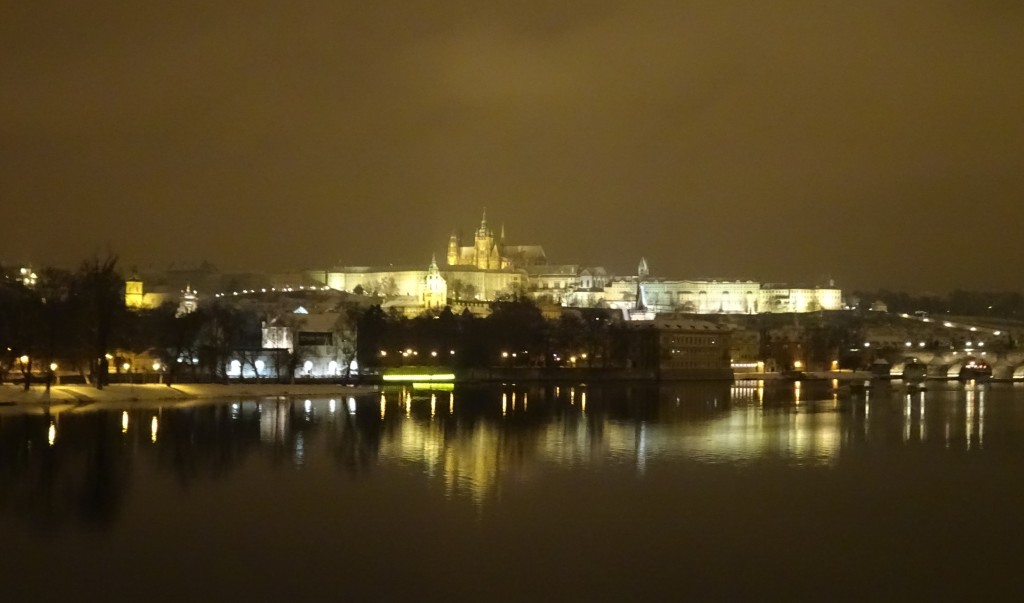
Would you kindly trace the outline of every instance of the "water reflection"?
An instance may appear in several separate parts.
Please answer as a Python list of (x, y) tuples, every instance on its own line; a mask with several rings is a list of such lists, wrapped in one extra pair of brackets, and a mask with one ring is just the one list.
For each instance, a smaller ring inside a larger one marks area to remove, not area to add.
[(845, 458), (881, 446), (931, 446), (941, 450), (975, 453), (1010, 445), (1012, 434), (1024, 425), (1021, 388), (980, 384), (941, 384), (926, 390), (909, 390), (898, 382), (855, 393), (844, 393), (833, 383), (768, 384), (762, 381), (732, 384), (503, 386), (443, 390), (400, 387), (346, 400), (269, 398), (220, 403), (194, 402), (153, 407), (61, 407), (0, 414), (0, 509), (52, 526), (71, 519), (103, 524), (114, 519), (142, 464), (172, 477), (184, 487), (203, 479), (225, 479), (252, 457), (263, 459), (269, 468), (304, 470), (314, 464), (328, 463), (344, 474), (359, 476), (384, 466), (413, 471), (441, 485), (445, 493), (481, 504), (539, 473), (577, 468), (594, 471), (627, 469), (645, 477), (656, 463), (745, 464), (772, 460), (798, 467), (833, 467)]

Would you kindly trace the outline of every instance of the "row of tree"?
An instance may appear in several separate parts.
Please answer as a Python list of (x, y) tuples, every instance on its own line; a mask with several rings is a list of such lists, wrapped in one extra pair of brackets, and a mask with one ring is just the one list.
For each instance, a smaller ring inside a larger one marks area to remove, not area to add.
[(260, 346), (260, 315), (219, 301), (204, 304), (194, 313), (178, 316), (176, 305), (168, 304), (152, 310), (132, 311), (125, 307), (124, 280), (117, 269), (117, 257), (85, 261), (77, 270), (47, 268), (39, 271), (36, 281), (28, 284), (13, 271), (0, 269), (0, 380), (19, 379), (28, 387), (32, 379), (44, 375), (49, 384), (54, 365), (62, 372), (77, 372), (88, 382), (100, 388), (108, 383), (112, 363), (119, 363), (123, 355), (148, 353), (157, 358), (171, 381), (184, 371), (190, 372), (193, 379), (201, 375), (211, 379), (226, 378), (226, 366), (233, 349)]
[(385, 312), (378, 306), (370, 307), (358, 320), (357, 358), (361, 367), (390, 367), (408, 365), (443, 365), (463, 368), (500, 366), (549, 367), (575, 362), (576, 366), (610, 367), (623, 363), (626, 350), (624, 326), (607, 310), (582, 308), (572, 312), (564, 312), (556, 319), (545, 318), (536, 304), (527, 298), (516, 297), (491, 304), (491, 313), (481, 319), (467, 310), (456, 316), (449, 307), (439, 313), (410, 318)]

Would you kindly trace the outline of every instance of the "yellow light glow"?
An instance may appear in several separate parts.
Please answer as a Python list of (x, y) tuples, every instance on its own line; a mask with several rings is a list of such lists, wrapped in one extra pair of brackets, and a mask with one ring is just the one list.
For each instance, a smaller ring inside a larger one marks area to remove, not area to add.
[(436, 373), (432, 374), (388, 374), (383, 376), (383, 380), (389, 382), (442, 381), (451, 381), (455, 380), (455, 375), (451, 373)]
[(50, 363), (49, 367), (51, 371), (56, 371), (58, 368), (58, 364), (55, 362), (51, 362), (53, 363)]
[(413, 382), (411, 385), (414, 390), (448, 391), (452, 391), (454, 388), (454, 384), (449, 382)]
[(436, 411), (436, 405), (437, 401), (436, 394), (431, 394), (430, 406), (431, 418), (434, 418)]
[(130, 363), (126, 362), (124, 363), (123, 363), (122, 367), (125, 371), (129, 370), (131, 366)]
[(586, 410), (586, 406), (587, 398), (586, 393), (585, 391), (581, 393), (581, 409), (584, 413)]
[(800, 369), (804, 366), (802, 361), (798, 360), (797, 360), (793, 362), (793, 365), (794, 369)]
[(121, 421), (122, 433), (127, 433), (129, 425), (129, 416), (127, 411), (123, 411)]
[(158, 419), (155, 415), (151, 421), (151, 441), (156, 444), (158, 433)]
[(507, 407), (507, 394), (503, 392), (502, 395), (502, 415), (504, 416), (506, 415)]
[(50, 422), (48, 430), (48, 445), (53, 446), (55, 441), (56, 435), (56, 428), (54, 422)]
[(153, 371), (159, 371), (161, 368), (161, 363), (159, 362), (153, 362), (152, 367)]
[(27, 364), (29, 360), (29, 356), (27, 355), (22, 355), (19, 359), (22, 364)]

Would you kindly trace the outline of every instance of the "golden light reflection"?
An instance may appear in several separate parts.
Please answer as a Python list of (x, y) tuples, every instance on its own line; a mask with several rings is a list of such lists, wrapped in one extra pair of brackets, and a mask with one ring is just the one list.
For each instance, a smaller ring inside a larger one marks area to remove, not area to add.
[(381, 393), (379, 404), (379, 412), (380, 418), (382, 421), (385, 417), (386, 409), (386, 399), (385, 394)]
[(56, 434), (56, 430), (55, 423), (51, 421), (49, 425), (48, 431), (48, 435), (47, 437), (49, 446), (53, 446), (55, 442)]
[(794, 390), (795, 404), (799, 405), (801, 401), (801, 381), (794, 381)]
[(586, 413), (586, 404), (587, 400), (586, 393), (585, 391), (581, 393), (581, 408), (582, 412)]
[(129, 416), (127, 411), (123, 411), (122, 414), (121, 421), (122, 433), (127, 433), (129, 425)]
[(449, 397), (449, 413), (450, 415), (454, 414), (454, 393), (451, 393)]
[(972, 381), (966, 392), (967, 396), (965, 414), (966, 449), (970, 449), (972, 444), (973, 428), (975, 408), (975, 394)]
[(912, 404), (911, 395), (907, 394), (904, 401), (903, 420), (904, 426), (903, 437), (903, 441), (907, 442), (910, 437), (912, 418)]
[(978, 395), (978, 443), (979, 447), (983, 447), (983, 446), (985, 415), (985, 400), (986, 392), (983, 388)]
[(436, 409), (437, 399), (436, 394), (432, 393), (430, 401), (430, 412), (431, 418), (434, 418), (436, 414)]
[(507, 395), (504, 391), (502, 394), (502, 415), (504, 416), (506, 415), (507, 405)]
[(153, 416), (151, 423), (151, 442), (156, 444), (158, 435), (158, 420), (157, 416)]
[(919, 420), (918, 435), (919, 441), (925, 441), (926, 437), (925, 420), (925, 413), (926, 409), (925, 400), (925, 394), (923, 391), (919, 393)]

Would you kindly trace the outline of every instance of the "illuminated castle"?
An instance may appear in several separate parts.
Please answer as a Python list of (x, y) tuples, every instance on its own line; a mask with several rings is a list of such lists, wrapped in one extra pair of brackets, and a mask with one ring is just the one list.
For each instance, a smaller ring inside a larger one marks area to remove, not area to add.
[(682, 280), (653, 277), (646, 259), (641, 259), (636, 275), (611, 275), (603, 267), (572, 264), (550, 265), (541, 245), (510, 245), (506, 243), (504, 226), (496, 233), (487, 223), (486, 210), (470, 244), (466, 245), (454, 233), (448, 240), (445, 266), (439, 267), (433, 258), (429, 266), (339, 266), (328, 270), (307, 272), (307, 276), (319, 284), (338, 291), (365, 292), (386, 298), (385, 304), (409, 315), (442, 308), (447, 304), (486, 312), (486, 303), (510, 295), (524, 294), (547, 304), (575, 307), (603, 307), (621, 310), (626, 317), (649, 318), (658, 313), (737, 314), (804, 312), (842, 309), (842, 292), (831, 283), (825, 287), (798, 287), (768, 284), (747, 280), (690, 279)]
[(500, 227), (500, 237), (495, 237), (494, 233), (487, 224), (485, 210), (479, 228), (475, 231), (473, 244), (463, 246), (457, 235), (452, 234), (449, 240), (447, 252), (447, 266), (473, 267), (482, 270), (505, 270), (546, 263), (546, 254), (540, 245), (506, 245), (504, 226)]

